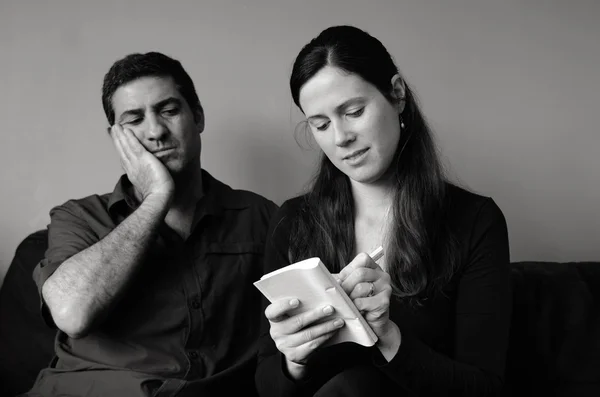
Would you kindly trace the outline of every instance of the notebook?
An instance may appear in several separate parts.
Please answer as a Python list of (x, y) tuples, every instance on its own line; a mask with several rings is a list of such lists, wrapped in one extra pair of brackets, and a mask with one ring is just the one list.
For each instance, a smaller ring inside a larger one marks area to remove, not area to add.
[[(377, 342), (378, 338), (361, 314), (352, 301), (319, 258), (313, 257), (287, 266), (264, 275), (254, 284), (267, 299), (271, 302), (284, 298), (298, 298), (301, 303), (297, 308), (291, 310), (288, 314), (292, 315), (313, 309), (331, 305), (335, 310), (333, 314), (324, 318), (322, 322), (329, 321), (335, 318), (344, 318), (345, 326), (339, 329), (324, 345), (331, 345), (344, 342), (353, 342), (365, 346), (372, 346)], [(380, 247), (370, 255), (376, 262), (383, 254), (383, 248)]]

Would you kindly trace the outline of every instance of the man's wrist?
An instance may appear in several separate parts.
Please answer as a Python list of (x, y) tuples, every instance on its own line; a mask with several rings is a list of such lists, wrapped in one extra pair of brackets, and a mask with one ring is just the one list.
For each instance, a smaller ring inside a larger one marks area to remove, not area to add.
[(168, 193), (166, 192), (164, 193), (150, 193), (143, 199), (142, 203), (146, 203), (154, 208), (160, 209), (164, 209), (169, 207), (173, 197), (173, 193)]

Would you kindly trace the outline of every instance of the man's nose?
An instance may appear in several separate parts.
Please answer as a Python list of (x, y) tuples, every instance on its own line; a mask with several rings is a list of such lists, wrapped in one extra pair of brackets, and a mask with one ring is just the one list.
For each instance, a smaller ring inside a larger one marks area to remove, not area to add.
[(166, 126), (160, 118), (155, 116), (148, 117), (148, 122), (147, 127), (145, 133), (147, 139), (152, 141), (157, 140), (162, 140), (166, 136), (168, 132), (168, 128)]

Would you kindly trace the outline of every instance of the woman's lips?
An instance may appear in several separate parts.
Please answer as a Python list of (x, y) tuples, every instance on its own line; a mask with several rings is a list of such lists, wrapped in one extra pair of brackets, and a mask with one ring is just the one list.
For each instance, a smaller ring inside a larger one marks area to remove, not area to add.
[(343, 161), (352, 165), (356, 164), (363, 160), (369, 148), (364, 148), (366, 149), (362, 149), (355, 151), (348, 155), (343, 158)]

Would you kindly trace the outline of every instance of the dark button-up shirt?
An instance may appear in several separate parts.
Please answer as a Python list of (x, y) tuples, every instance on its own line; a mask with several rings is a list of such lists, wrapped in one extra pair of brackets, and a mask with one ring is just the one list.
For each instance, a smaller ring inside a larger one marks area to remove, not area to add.
[[(122, 396), (221, 395), (230, 391), (244, 391), (251, 396), (256, 346), (261, 312), (261, 296), (253, 284), (263, 273), (263, 250), (269, 220), (276, 207), (274, 203), (254, 193), (232, 189), (203, 171), (204, 196), (197, 204), (190, 237), (185, 241), (163, 222), (156, 241), (130, 286), (103, 323), (85, 337), (74, 340), (59, 330), (56, 341), (56, 356), (49, 368), (42, 371), (32, 391), (43, 395)], [(132, 185), (124, 174), (112, 193), (70, 201), (51, 210), (51, 222), (49, 226), (49, 246), (45, 258), (34, 271), (34, 278), (40, 291), (45, 280), (68, 258), (101, 240), (138, 207)], [(42, 311), (50, 323), (51, 318), (42, 302)]]

